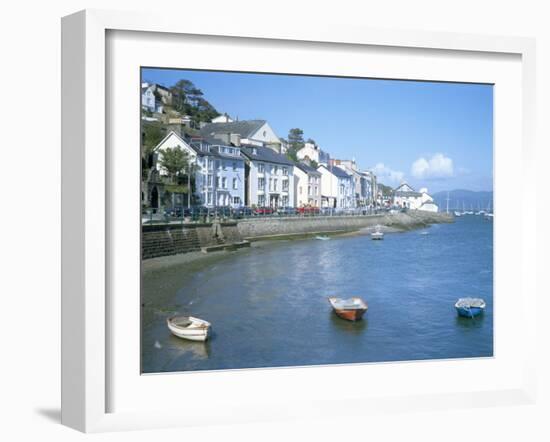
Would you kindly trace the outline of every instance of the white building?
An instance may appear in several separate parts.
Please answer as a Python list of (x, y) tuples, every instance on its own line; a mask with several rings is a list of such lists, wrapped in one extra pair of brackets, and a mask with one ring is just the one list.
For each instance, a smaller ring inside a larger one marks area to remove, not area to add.
[(341, 208), (355, 208), (354, 185), (352, 176), (347, 173), (342, 169), (336, 166), (320, 165), (317, 170), (321, 173), (321, 190), (322, 196), (321, 201), (322, 207)]
[(321, 207), (321, 173), (315, 169), (303, 163), (296, 163), (294, 169), (294, 181), (295, 189), (294, 193), (295, 197), (295, 207), (303, 207), (307, 206), (312, 207)]
[(230, 118), (228, 114), (225, 113), (225, 114), (220, 115), (211, 120), (211, 123), (229, 123), (234, 121), (234, 120)]
[(226, 137), (234, 134), (240, 136), (240, 143), (246, 145), (267, 146), (279, 153), (282, 153), (282, 142), (268, 123), (264, 120), (244, 120), (242, 121), (218, 122), (214, 122), (204, 125), (201, 129), (201, 135), (218, 138), (221, 136)]
[(164, 109), (164, 105), (171, 105), (173, 97), (171, 92), (166, 88), (157, 84), (145, 82), (141, 84), (142, 102), (142, 108), (151, 112), (162, 113)]
[(196, 168), (194, 175), (195, 181), (195, 188), (191, 189), (205, 207), (240, 207), (244, 205), (245, 197), (245, 172), (244, 161), (239, 147), (225, 145), (214, 139), (205, 139), (185, 140), (172, 131), (159, 143), (155, 150), (158, 157), (156, 166), (161, 176), (167, 176), (166, 171), (161, 168), (162, 153), (165, 149), (179, 147), (187, 153)]
[(274, 151), (274, 150), (264, 146), (247, 145), (249, 146), (241, 146), (241, 151), (246, 160), (246, 184), (245, 201), (247, 206), (268, 207), (276, 208), (287, 207), (294, 207), (294, 163), (285, 156)]
[(303, 148), (297, 151), (296, 155), (297, 155), (298, 160), (313, 161), (319, 164), (328, 164), (330, 159), (329, 154), (325, 152), (321, 149), (315, 144), (306, 142)]
[(422, 188), (417, 193), (411, 186), (404, 182), (394, 190), (394, 205), (404, 208), (407, 208), (413, 210), (421, 210), (433, 212), (438, 212), (438, 208), (433, 199), (428, 193), (427, 188)]

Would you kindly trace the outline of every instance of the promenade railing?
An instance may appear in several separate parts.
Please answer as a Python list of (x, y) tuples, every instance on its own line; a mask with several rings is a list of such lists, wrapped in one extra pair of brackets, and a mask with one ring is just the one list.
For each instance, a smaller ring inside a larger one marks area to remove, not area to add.
[(269, 220), (276, 218), (299, 218), (345, 216), (355, 217), (360, 216), (373, 216), (388, 213), (396, 209), (367, 207), (343, 209), (344, 208), (323, 208), (317, 209), (285, 208), (274, 209), (270, 208), (252, 208), (244, 207), (238, 208), (222, 207), (214, 208), (198, 207), (196, 208), (145, 209), (142, 212), (142, 224), (191, 223), (209, 223), (215, 220), (224, 221), (233, 221), (247, 219)]

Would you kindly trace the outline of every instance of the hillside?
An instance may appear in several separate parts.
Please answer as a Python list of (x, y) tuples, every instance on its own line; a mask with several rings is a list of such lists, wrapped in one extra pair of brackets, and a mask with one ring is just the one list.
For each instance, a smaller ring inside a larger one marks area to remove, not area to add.
[(447, 195), (449, 198), (449, 209), (461, 209), (464, 207), (468, 210), (475, 210), (491, 208), (493, 207), (493, 191), (474, 191), (459, 189), (450, 191), (444, 191), (438, 192), (432, 195), (436, 203), (440, 208), (440, 210), (444, 210), (447, 206)]

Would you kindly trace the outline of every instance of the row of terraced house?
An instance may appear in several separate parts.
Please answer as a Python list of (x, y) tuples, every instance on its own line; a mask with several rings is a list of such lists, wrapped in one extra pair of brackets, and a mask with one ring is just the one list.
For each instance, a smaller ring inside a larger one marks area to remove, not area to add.
[[(200, 136), (185, 136), (172, 131), (156, 146), (156, 171), (160, 176), (168, 174), (162, 169), (160, 160), (165, 149), (179, 147), (187, 153), (194, 168), (194, 187), (192, 191), (204, 207), (269, 207), (274, 208), (297, 207), (327, 207), (345, 209), (370, 206), (375, 203), (377, 194), (376, 177), (372, 172), (359, 170), (354, 160), (336, 160), (313, 143), (307, 143), (297, 152), (298, 162), (293, 161), (286, 155), (288, 144), (277, 136), (267, 121), (263, 120), (234, 121), (225, 114), (200, 127)], [(143, 194), (144, 203), (152, 207), (159, 207), (158, 202), (162, 200), (163, 188), (152, 183)]]

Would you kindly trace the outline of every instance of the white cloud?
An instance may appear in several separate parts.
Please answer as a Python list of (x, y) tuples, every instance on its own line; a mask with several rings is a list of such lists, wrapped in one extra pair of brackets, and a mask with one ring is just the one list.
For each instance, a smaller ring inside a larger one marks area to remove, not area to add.
[(454, 175), (453, 160), (440, 153), (436, 153), (429, 159), (422, 157), (416, 160), (411, 167), (411, 174), (416, 178), (422, 179), (431, 178), (440, 178), (451, 177)]
[(386, 166), (382, 163), (378, 163), (373, 170), (377, 177), (379, 181), (383, 182), (384, 180), (397, 183), (401, 183), (404, 178), (404, 172), (396, 171)]

